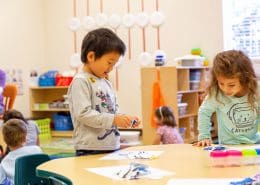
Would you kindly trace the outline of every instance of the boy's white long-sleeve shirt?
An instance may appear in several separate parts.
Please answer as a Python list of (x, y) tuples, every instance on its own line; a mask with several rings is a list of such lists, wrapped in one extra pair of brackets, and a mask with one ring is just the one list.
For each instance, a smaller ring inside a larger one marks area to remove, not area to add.
[(119, 149), (120, 145), (120, 135), (118, 130), (113, 124), (114, 116), (118, 109), (118, 106), (116, 102), (116, 96), (111, 84), (107, 79), (99, 78), (91, 74), (80, 71), (74, 78), (72, 82), (68, 91), (68, 98), (70, 111), (74, 128), (73, 134), (74, 144), (74, 148), (77, 150), (114, 150)]
[(15, 166), (15, 160), (19, 157), (27, 155), (42, 153), (42, 151), (40, 147), (38, 146), (24, 146), (20, 148), (19, 148), (8, 153), (2, 161), (0, 165), (0, 182), (2, 183), (5, 179), (6, 177), (9, 178), (11, 185), (14, 185)]
[(207, 138), (211, 138), (210, 132), (211, 126), (211, 117), (213, 112), (216, 112), (217, 119), (218, 125), (218, 138), (220, 144), (245, 144), (260, 143), (260, 136), (258, 132), (259, 117), (259, 104), (255, 103), (256, 105), (256, 109), (252, 109), (252, 108), (248, 101), (248, 96), (246, 95), (242, 97), (228, 97), (219, 92), (217, 101), (214, 94), (210, 97), (206, 97), (199, 109), (198, 116), (198, 127), (199, 133), (198, 140), (206, 139)]

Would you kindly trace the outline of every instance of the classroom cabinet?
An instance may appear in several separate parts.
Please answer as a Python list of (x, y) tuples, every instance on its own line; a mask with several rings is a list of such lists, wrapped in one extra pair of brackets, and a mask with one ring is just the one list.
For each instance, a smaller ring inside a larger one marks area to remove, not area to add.
[[(52, 86), (40, 87), (36, 86), (38, 87), (30, 87), (29, 91), (30, 95), (30, 106), (31, 116), (33, 119), (52, 118), (54, 113), (62, 112), (69, 113), (68, 105), (64, 104), (64, 97), (67, 93), (68, 87), (66, 86)], [(72, 135), (72, 131), (52, 131), (52, 136), (71, 137)]]
[(208, 77), (209, 68), (205, 67), (184, 67), (166, 66), (161, 67), (147, 67), (141, 68), (141, 83), (142, 105), (142, 112), (143, 134), (143, 144), (152, 144), (154, 138), (156, 133), (156, 128), (151, 127), (151, 121), (153, 112), (152, 107), (153, 102), (152, 97), (153, 85), (158, 79), (160, 86), (165, 105), (170, 106), (173, 110), (176, 120), (178, 128), (181, 132), (184, 138), (185, 143), (190, 143), (196, 141), (198, 133), (197, 130), (197, 120), (198, 110), (202, 100), (202, 96), (204, 92)]

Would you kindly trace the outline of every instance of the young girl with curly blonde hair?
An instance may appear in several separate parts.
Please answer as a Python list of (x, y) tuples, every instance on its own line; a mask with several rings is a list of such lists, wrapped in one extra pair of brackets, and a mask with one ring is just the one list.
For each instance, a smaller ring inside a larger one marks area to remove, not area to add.
[(211, 137), (210, 133), (211, 127), (211, 117), (214, 112), (216, 112), (218, 127), (218, 139), (220, 144), (247, 144), (260, 143), (260, 136), (258, 133), (258, 127), (260, 114), (259, 113), (259, 97), (257, 94), (257, 84), (256, 75), (250, 60), (242, 51), (234, 50), (229, 50), (217, 54), (213, 62), (213, 66), (211, 70), (211, 81), (206, 92), (207, 95), (199, 109), (198, 118), (198, 127), (199, 133), (197, 146), (207, 146), (211, 145)]

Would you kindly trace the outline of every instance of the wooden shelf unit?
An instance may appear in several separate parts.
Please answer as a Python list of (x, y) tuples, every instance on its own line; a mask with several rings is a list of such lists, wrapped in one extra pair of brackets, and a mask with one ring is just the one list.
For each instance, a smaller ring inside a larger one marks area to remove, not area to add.
[[(40, 109), (42, 108), (37, 108), (36, 104), (47, 104), (52, 102), (63, 98), (63, 95), (67, 94), (68, 87), (66, 86), (47, 86), (42, 87), (30, 87), (29, 91), (30, 95), (30, 106), (31, 116), (33, 119), (50, 118), (51, 118), (53, 113), (58, 112), (69, 112), (69, 109), (61, 108), (48, 108)], [(72, 135), (72, 131), (52, 131), (52, 136), (63, 137), (71, 137)]]
[[(185, 127), (186, 130), (184, 139), (186, 143), (190, 143), (196, 141), (198, 133), (197, 130), (197, 118), (198, 110), (200, 103), (200, 95), (204, 92), (206, 81), (206, 74), (210, 68), (204, 67), (184, 67), (166, 66), (161, 67), (147, 67), (141, 68), (141, 80), (142, 102), (142, 113), (143, 135), (143, 144), (152, 144), (154, 138), (156, 133), (156, 128), (151, 128), (152, 102), (152, 90), (153, 84), (156, 80), (157, 69), (160, 73), (160, 85), (161, 89), (164, 99), (166, 105), (172, 107), (176, 120), (178, 128)], [(194, 69), (199, 70), (201, 75), (200, 76), (199, 88), (195, 90), (190, 90), (190, 70)], [(178, 107), (177, 94), (182, 94), (182, 103), (187, 103), (188, 105), (186, 114), (179, 116), (178, 113)]]
[[(61, 99), (64, 94), (67, 94), (68, 87), (58, 86), (51, 86), (49, 87), (30, 87), (30, 105), (31, 117), (35, 119), (39, 118), (47, 118), (45, 117), (51, 118), (53, 113), (58, 112), (69, 112), (69, 109), (63, 109), (65, 108), (59, 109), (53, 108), (39, 109), (35, 108), (35, 104), (44, 103), (49, 103), (55, 101), (53, 100)], [(72, 137), (73, 131), (54, 131), (54, 129), (51, 133), (53, 137)], [(119, 128), (119, 130), (124, 131), (140, 131), (140, 138), (142, 135), (142, 128)]]

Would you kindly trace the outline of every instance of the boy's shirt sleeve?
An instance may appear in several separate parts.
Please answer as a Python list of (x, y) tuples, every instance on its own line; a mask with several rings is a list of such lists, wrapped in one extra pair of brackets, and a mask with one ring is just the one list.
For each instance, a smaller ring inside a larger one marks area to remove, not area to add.
[(200, 107), (198, 113), (198, 129), (199, 133), (198, 138), (199, 141), (205, 139), (210, 139), (211, 137), (210, 131), (211, 129), (211, 118), (212, 114), (216, 111), (216, 107), (217, 105), (214, 99), (207, 96)]
[(72, 116), (79, 122), (87, 125), (94, 128), (105, 128), (110, 129), (112, 125), (114, 118), (114, 114), (109, 113), (105, 112), (99, 112), (92, 108), (93, 99), (92, 101), (91, 87), (89, 83), (84, 79), (80, 78), (74, 80), (70, 90), (69, 97), (70, 107), (70, 111), (73, 115)]
[(4, 185), (7, 179), (6, 173), (5, 172), (1, 164), (0, 165), (0, 185)]

